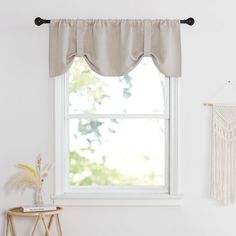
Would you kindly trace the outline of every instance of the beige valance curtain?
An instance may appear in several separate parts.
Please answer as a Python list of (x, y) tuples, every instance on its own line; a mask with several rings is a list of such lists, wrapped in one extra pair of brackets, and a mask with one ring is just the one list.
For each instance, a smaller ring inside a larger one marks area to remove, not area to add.
[(50, 77), (58, 76), (66, 72), (72, 64), (75, 57), (84, 57), (91, 69), (100, 75), (109, 76), (118, 76), (126, 74), (134, 68), (144, 56), (152, 57), (154, 63), (159, 70), (161, 72), (167, 76), (176, 77), (181, 77), (181, 53), (180, 30), (180, 24), (179, 20), (51, 20), (50, 27)]

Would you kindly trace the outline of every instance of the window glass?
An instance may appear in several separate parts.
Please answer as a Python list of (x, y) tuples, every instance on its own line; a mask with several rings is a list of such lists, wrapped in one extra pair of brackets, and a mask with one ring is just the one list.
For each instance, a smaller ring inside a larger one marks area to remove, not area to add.
[(165, 123), (163, 119), (99, 119), (95, 120), (81, 119), (70, 119), (70, 185), (74, 186), (85, 185), (164, 185), (165, 155)]
[(168, 79), (157, 70), (153, 63), (151, 58), (144, 58), (135, 69), (127, 75), (118, 77), (106, 77), (98, 75), (91, 70), (83, 58), (78, 58), (74, 62), (69, 71), (67, 92), (68, 108), (68, 126), (69, 147), (68, 160), (68, 185), (73, 187), (78, 186), (158, 186), (163, 187), (167, 182), (165, 178), (166, 174), (168, 140), (169, 138), (168, 129), (169, 125), (168, 108), (168, 98), (169, 94)]
[(90, 69), (83, 58), (80, 58), (75, 60), (69, 72), (69, 112), (72, 114), (88, 113), (97, 114), (103, 114), (126, 113), (141, 114), (148, 113), (163, 114), (165, 109), (165, 83), (166, 79), (164, 75), (160, 73), (154, 65), (151, 58), (144, 58), (136, 68), (127, 75), (119, 77), (107, 77), (98, 75)]

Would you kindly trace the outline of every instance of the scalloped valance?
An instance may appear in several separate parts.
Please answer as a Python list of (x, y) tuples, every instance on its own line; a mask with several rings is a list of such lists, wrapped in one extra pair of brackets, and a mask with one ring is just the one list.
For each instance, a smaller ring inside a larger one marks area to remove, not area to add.
[(109, 76), (119, 76), (124, 75), (131, 71), (140, 61), (144, 57), (152, 57), (154, 63), (159, 70), (161, 72), (167, 76), (176, 77), (181, 77), (181, 52), (180, 29), (180, 24), (179, 20), (51, 20), (50, 27), (50, 66), (49, 70), (50, 78), (64, 74), (70, 67), (75, 57), (84, 57), (91, 69), (100, 75)]

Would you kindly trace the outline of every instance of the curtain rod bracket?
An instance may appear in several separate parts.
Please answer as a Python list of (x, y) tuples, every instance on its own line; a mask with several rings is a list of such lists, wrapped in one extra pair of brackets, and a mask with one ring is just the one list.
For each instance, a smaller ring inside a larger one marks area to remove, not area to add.
[[(34, 21), (35, 25), (40, 26), (43, 24), (49, 24), (50, 22), (51, 21), (47, 19), (43, 19), (40, 17), (36, 17)], [(186, 24), (192, 26), (195, 22), (194, 18), (190, 17), (190, 18), (184, 20), (180, 20), (181, 25), (182, 24)]]

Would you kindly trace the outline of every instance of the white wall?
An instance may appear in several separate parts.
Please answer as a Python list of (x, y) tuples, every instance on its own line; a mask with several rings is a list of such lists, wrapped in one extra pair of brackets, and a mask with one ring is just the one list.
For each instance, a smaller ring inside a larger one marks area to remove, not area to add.
[[(202, 102), (206, 101), (215, 90), (229, 78), (236, 82), (235, 74), (236, 36), (235, 17), (234, 19), (235, 7), (233, 0), (200, 0), (196, 1), (184, 0), (175, 1), (167, 0), (108, 0), (92, 1), (70, 0), (64, 1), (48, 0), (34, 1), (30, 0), (18, 1), (1, 1), (0, 12), (0, 180), (0, 208), (1, 212), (0, 225), (1, 235), (4, 218), (3, 214), (6, 208), (24, 203), (31, 200), (31, 192), (27, 192), (22, 196), (13, 194), (5, 195), (4, 184), (10, 175), (15, 171), (14, 164), (19, 162), (31, 163), (40, 151), (49, 162), (53, 157), (53, 79), (48, 78), (48, 24), (37, 28), (33, 23), (33, 19), (37, 16), (48, 18), (184, 18), (191, 16), (195, 17), (197, 23), (192, 27), (182, 25), (182, 37), (183, 77), (180, 82), (180, 123), (179, 138), (181, 166), (181, 183), (184, 200), (182, 207), (97, 207), (65, 208), (63, 215), (63, 222), (65, 235), (74, 236), (129, 236), (133, 235), (138, 236), (171, 236), (175, 235), (182, 236), (233, 236), (236, 232), (235, 206), (223, 207), (209, 200), (209, 152), (210, 109), (202, 106)], [(18, 225), (24, 221), (18, 221), (16, 226), (21, 228), (23, 234), (31, 226), (27, 224)], [(52, 179), (47, 185), (47, 189), (52, 189)]]

